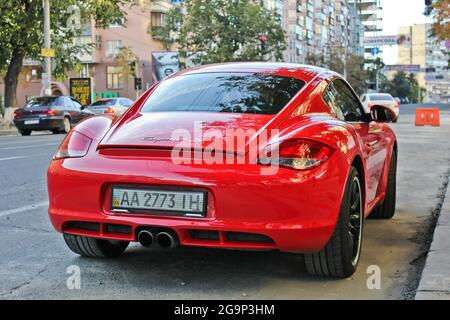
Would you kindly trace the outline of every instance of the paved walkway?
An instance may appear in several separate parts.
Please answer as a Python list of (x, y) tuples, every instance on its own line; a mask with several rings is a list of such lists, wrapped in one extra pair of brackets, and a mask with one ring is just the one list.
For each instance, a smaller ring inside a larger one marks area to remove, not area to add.
[(446, 190), (446, 195), (434, 235), (433, 241), (430, 249), (415, 298), (417, 300), (433, 300), (437, 299), (444, 300), (450, 300), (450, 186)]

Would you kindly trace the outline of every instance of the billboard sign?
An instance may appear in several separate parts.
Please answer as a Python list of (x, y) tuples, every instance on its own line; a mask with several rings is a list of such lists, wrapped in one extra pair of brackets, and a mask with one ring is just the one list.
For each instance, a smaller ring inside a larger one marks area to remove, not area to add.
[(421, 72), (422, 70), (420, 65), (386, 65), (385, 67), (386, 71), (395, 71), (412, 72)]
[(157, 81), (159, 81), (170, 75), (179, 71), (180, 69), (179, 57), (177, 52), (153, 52), (152, 55), (153, 66), (154, 76)]
[(370, 47), (391, 46), (397, 45), (405, 47), (410, 47), (411, 45), (411, 36), (409, 35), (397, 35), (393, 36), (383, 36), (365, 37), (363, 41), (363, 45), (366, 47)]
[(69, 81), (69, 87), (70, 95), (76, 99), (85, 107), (91, 104), (92, 94), (91, 78), (70, 78)]

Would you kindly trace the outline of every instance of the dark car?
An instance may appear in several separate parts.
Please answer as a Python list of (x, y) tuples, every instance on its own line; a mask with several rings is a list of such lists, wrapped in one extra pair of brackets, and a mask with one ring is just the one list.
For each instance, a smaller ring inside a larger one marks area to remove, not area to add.
[(93, 115), (92, 112), (82, 107), (79, 101), (69, 96), (46, 96), (31, 99), (25, 106), (24, 108), (18, 109), (14, 112), (14, 123), (20, 133), (24, 136), (30, 135), (32, 131), (51, 130), (54, 134), (61, 133), (68, 133), (74, 124), (89, 116)]

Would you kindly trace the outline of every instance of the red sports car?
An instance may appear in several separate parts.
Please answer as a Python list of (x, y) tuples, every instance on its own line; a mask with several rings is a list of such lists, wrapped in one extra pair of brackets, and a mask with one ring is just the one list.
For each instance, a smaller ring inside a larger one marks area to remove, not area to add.
[(311, 274), (336, 277), (348, 277), (354, 273), (360, 258), (363, 225), (365, 217), (392, 218), (395, 210), (397, 151), (396, 136), (386, 123), (395, 118), (392, 112), (381, 105), (372, 107), (371, 112), (365, 110), (354, 91), (342, 77), (328, 70), (309, 66), (272, 63), (232, 63), (205, 66), (180, 72), (154, 85), (122, 116), (103, 115), (90, 118), (77, 125), (65, 138), (48, 168), (49, 216), (56, 230), (62, 233), (69, 248), (79, 255), (93, 257), (113, 257), (122, 253), (130, 242), (137, 241), (146, 247), (174, 248), (179, 245), (215, 248), (273, 250), (305, 254), (306, 269)]

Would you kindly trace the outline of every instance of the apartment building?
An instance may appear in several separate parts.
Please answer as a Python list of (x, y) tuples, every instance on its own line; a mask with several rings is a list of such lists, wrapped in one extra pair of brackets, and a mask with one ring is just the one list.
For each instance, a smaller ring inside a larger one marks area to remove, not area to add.
[(288, 47), (285, 53), (285, 61), (293, 63), (304, 63), (307, 57), (313, 55), (319, 55), (324, 56), (328, 54), (333, 50), (343, 50), (350, 54), (362, 54), (362, 38), (363, 28), (356, 10), (348, 0), (264, 0), (260, 2), (266, 7), (281, 16), (280, 20), (287, 35), (287, 39)]
[[(361, 42), (363, 37), (371, 37), (381, 35), (383, 30), (382, 17), (382, 0), (348, 0), (349, 6), (353, 8), (352, 10), (356, 11), (363, 29), (362, 35), (359, 40)], [(382, 56), (382, 48), (378, 48), (371, 46), (364, 46), (364, 54), (367, 58), (373, 56)]]
[(431, 35), (431, 25), (427, 24), (416, 24), (418, 25), (400, 27), (399, 34), (409, 34), (411, 37), (411, 47), (398, 46), (398, 65), (419, 65), (421, 71), (413, 72), (416, 76), (420, 86), (426, 89), (426, 93), (424, 99), (425, 102), (440, 103), (450, 103), (450, 75), (446, 68), (448, 65), (448, 57), (444, 54), (450, 50), (443, 41), (439, 41)]

